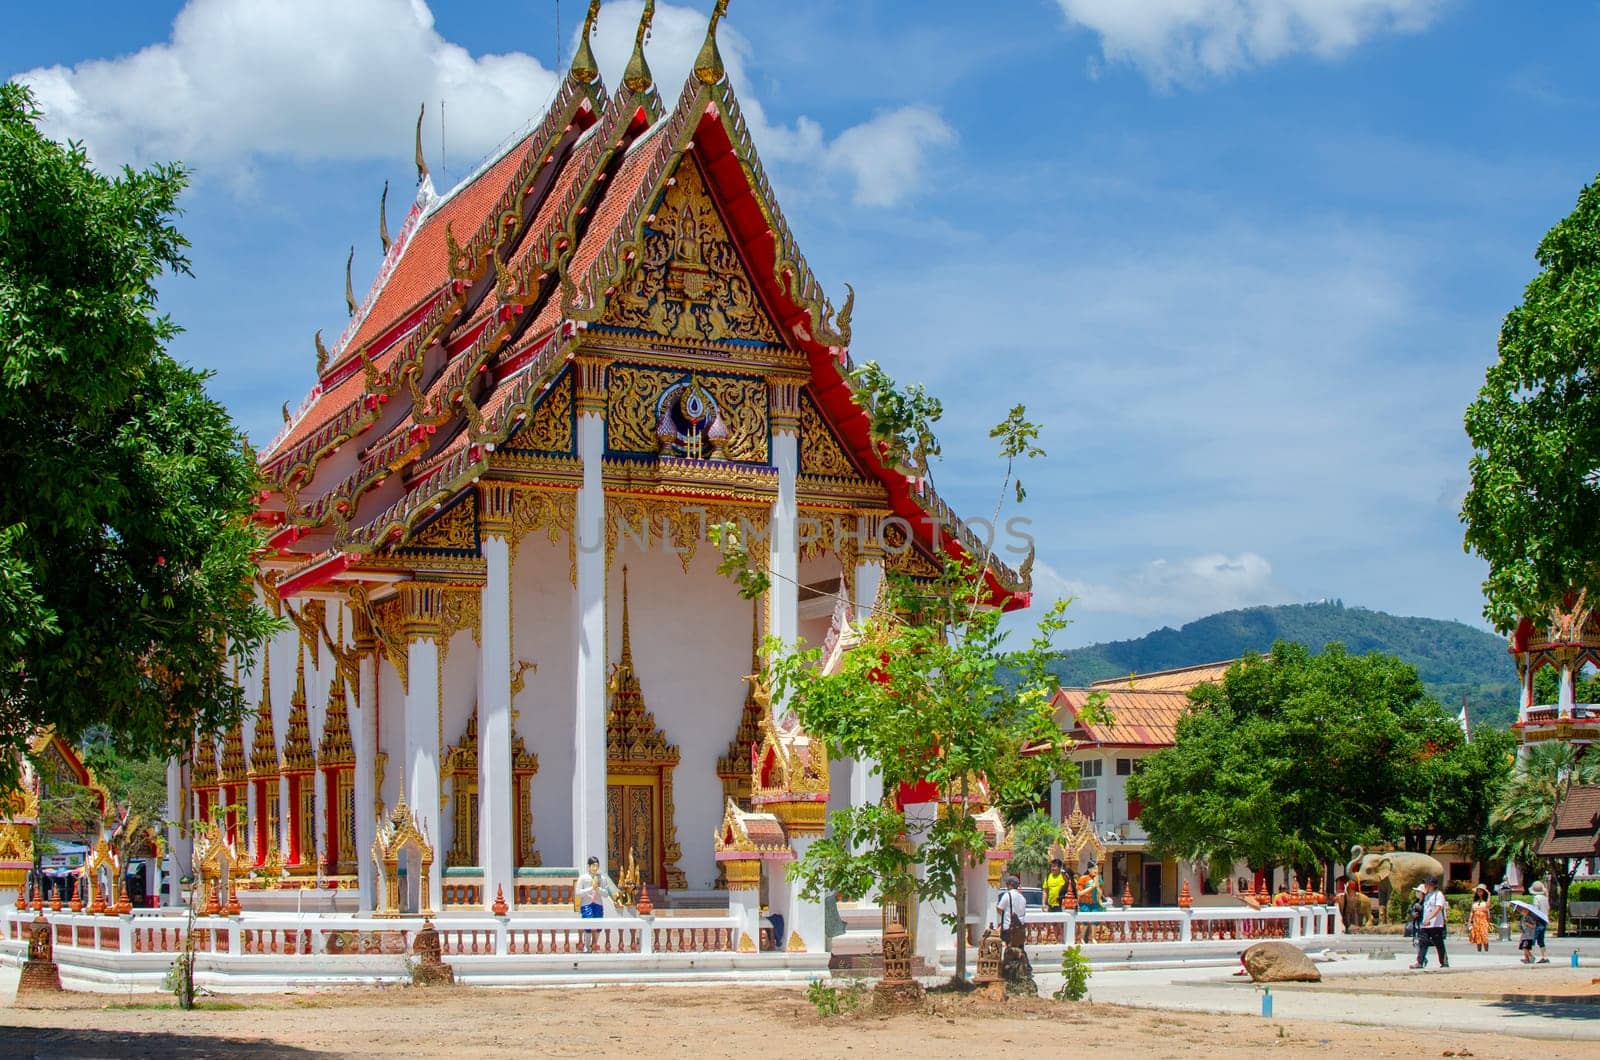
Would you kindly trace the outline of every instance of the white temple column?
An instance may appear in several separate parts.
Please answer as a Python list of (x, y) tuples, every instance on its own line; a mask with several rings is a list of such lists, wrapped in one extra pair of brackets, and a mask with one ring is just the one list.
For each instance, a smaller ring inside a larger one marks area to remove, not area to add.
[(258, 813), (265, 813), (264, 809), (257, 805), (257, 785), (253, 779), (246, 784), (245, 791), (246, 812), (242, 826), (244, 833), (244, 845), (249, 856), (251, 864), (255, 864), (262, 853), (258, 852), (257, 831)]
[[(885, 577), (881, 536), (881, 514), (874, 513), (858, 519), (856, 530), (858, 557), (854, 572), (854, 592), (851, 621), (858, 626), (869, 620)], [(875, 805), (882, 801), (883, 783), (874, 761), (862, 760), (855, 763), (850, 774), (850, 803), (852, 807)]]
[[(824, 903), (803, 897), (803, 884), (799, 881), (788, 878), (784, 865), (780, 863), (775, 874), (779, 879), (775, 889), (787, 889), (787, 917), (786, 932), (791, 936), (784, 949), (791, 951), (797, 950), (803, 945), (805, 952), (816, 954), (827, 952), (826, 917)], [(811, 845), (821, 838), (821, 833), (798, 834), (791, 830), (790, 845), (797, 860), (803, 859)]]
[(376, 770), (378, 747), (377, 689), (377, 664), (376, 641), (365, 619), (362, 615), (354, 621), (355, 647), (359, 654), (355, 717), (352, 727), (352, 743), (356, 760), (354, 774), (355, 857), (358, 875), (361, 909), (373, 909), (376, 897), (374, 864), (370, 855), (377, 824), (375, 815), (377, 799)]
[(166, 774), (166, 833), (167, 865), (164, 877), (165, 903), (170, 906), (181, 906), (183, 899), (179, 880), (188, 873), (190, 860), (189, 843), (183, 824), (189, 817), (182, 759), (175, 757), (168, 760)]
[(508, 903), (515, 902), (514, 873), (516, 867), (514, 801), (511, 748), (512, 738), (510, 675), (512, 663), (510, 545), (504, 533), (486, 532), (481, 538), (481, 548), (486, 564), (486, 581), (481, 592), (481, 638), (478, 681), (479, 801), (478, 863), (484, 874), (483, 903), (488, 909), (500, 892)]
[(769, 382), (771, 426), (771, 460), (778, 473), (778, 495), (772, 506), (769, 531), (768, 573), (770, 577), (767, 632), (789, 646), (798, 639), (798, 518), (796, 492), (799, 456), (799, 394), (805, 380), (783, 379)]
[[(413, 582), (401, 586), (405, 617), (408, 660), (407, 688), (405, 702), (405, 747), (404, 796), (434, 853), (427, 886), (427, 907), (438, 911), (442, 906), (442, 869), (445, 854), (440, 816), (440, 743), (439, 724), (441, 671), (439, 620), (442, 613), (442, 589)], [(417, 872), (420, 866), (407, 866), (409, 872)]]
[[(920, 900), (913, 914), (916, 918), (915, 951), (930, 967), (939, 968), (939, 949), (954, 944), (954, 934), (944, 922), (943, 917), (954, 910), (953, 900), (949, 899)], [(907, 804), (904, 809), (908, 836), (920, 847), (937, 818), (938, 804), (934, 803)], [(919, 878), (925, 870), (918, 868)]]
[(604, 445), (605, 378), (607, 361), (586, 357), (577, 362), (577, 444), (583, 470), (582, 484), (577, 496), (574, 532), (577, 536), (575, 603), (575, 638), (576, 672), (572, 817), (572, 850), (575, 864), (581, 868), (591, 855), (606, 862), (605, 811), (607, 756), (605, 721), (606, 699), (606, 517), (601, 465)]

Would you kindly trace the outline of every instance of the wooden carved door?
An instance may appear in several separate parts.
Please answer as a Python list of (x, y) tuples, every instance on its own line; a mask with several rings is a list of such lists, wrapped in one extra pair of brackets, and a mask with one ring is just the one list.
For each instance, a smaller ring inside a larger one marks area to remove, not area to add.
[(607, 798), (607, 868), (615, 875), (625, 871), (630, 851), (636, 860), (642, 880), (654, 889), (664, 887), (660, 863), (661, 797), (659, 777), (652, 775), (613, 775), (608, 777)]

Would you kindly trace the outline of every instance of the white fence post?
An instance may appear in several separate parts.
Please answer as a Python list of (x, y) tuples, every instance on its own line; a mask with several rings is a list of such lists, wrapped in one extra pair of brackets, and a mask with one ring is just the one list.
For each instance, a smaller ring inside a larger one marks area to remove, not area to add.
[(118, 954), (133, 954), (133, 920), (131, 915), (118, 916)]
[(1179, 941), (1185, 943), (1192, 942), (1192, 922), (1193, 916), (1192, 909), (1185, 909), (1179, 925)]
[[(653, 914), (637, 917), (642, 922), (640, 948), (641, 955), (653, 955), (655, 951), (654, 940), (653, 923), (655, 918)], [(734, 943), (737, 947), (737, 938)]]

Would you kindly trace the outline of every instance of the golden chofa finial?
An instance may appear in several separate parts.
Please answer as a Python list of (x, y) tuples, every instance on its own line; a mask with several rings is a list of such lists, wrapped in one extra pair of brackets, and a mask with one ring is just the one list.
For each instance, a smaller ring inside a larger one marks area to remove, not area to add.
[(417, 180), (420, 185), (429, 175), (429, 170), (424, 157), (422, 146), (422, 128), (425, 111), (425, 102), (419, 106), (419, 112), (416, 124), (415, 135), (415, 162), (417, 170)]
[(325, 371), (331, 356), (323, 341), (321, 329), (317, 329), (314, 337), (316, 349), (316, 369), (319, 376)]
[(717, 45), (716, 34), (719, 21), (726, 15), (729, 0), (717, 0), (707, 31), (705, 40), (693, 66), (693, 73), (696, 79), (707, 85), (713, 85), (721, 81), (725, 75), (725, 68)]
[(655, 0), (646, 0), (636, 34), (635, 47), (624, 72), (623, 83), (631, 92), (640, 93), (650, 88), (653, 83), (653, 77), (644, 56), (644, 44), (649, 33), (655, 10)]
[(356, 314), (358, 307), (353, 291), (352, 274), (354, 247), (352, 244), (347, 258), (346, 277), (346, 297), (349, 314), (352, 318)]
[(599, 78), (599, 69), (591, 47), (590, 38), (599, 13), (600, 0), (590, 0), (587, 14), (584, 21), (579, 43), (570, 68), (570, 76), (576, 81), (583, 84), (591, 84)]
[(386, 203), (389, 184), (386, 180), (380, 198), (380, 240), (383, 252), (386, 256), (392, 244), (387, 225)]

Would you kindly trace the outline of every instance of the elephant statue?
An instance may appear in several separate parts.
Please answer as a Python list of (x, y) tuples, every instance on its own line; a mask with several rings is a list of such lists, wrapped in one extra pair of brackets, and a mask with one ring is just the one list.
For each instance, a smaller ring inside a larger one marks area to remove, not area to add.
[(1359, 884), (1377, 886), (1379, 909), (1387, 909), (1391, 894), (1397, 889), (1404, 893), (1409, 892), (1424, 880), (1431, 879), (1442, 886), (1445, 876), (1444, 866), (1432, 856), (1418, 852), (1396, 851), (1377, 853), (1367, 853), (1358, 845), (1351, 849), (1352, 858), (1347, 867), (1348, 874)]

